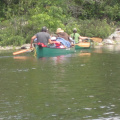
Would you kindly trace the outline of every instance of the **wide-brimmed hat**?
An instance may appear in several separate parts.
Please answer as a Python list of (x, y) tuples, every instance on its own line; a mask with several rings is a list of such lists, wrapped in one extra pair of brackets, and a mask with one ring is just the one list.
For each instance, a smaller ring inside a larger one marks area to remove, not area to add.
[(57, 33), (63, 32), (65, 31), (60, 28), (58, 28), (56, 32)]

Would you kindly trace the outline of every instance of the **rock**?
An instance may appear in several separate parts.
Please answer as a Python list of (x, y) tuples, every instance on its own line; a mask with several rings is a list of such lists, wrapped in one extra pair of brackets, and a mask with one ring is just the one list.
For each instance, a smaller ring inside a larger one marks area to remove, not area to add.
[(97, 44), (100, 46), (104, 45), (103, 44), (102, 42)]
[(104, 39), (103, 42), (105, 44), (115, 44), (115, 42), (113, 40), (109, 39)]
[(21, 49), (29, 49), (30, 48), (30, 44), (25, 44), (21, 46)]
[(114, 33), (113, 33), (107, 38), (103, 40), (103, 43), (106, 44), (120, 44), (120, 29), (118, 29), (120, 28), (116, 29)]

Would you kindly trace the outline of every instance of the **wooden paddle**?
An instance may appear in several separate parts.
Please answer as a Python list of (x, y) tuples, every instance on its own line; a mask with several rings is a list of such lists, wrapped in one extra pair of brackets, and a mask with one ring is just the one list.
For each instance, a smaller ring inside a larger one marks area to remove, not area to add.
[(33, 48), (29, 49), (28, 49), (17, 51), (18, 52), (13, 52), (13, 55), (17, 55), (23, 53), (28, 52), (33, 50)]
[(80, 42), (82, 43), (75, 44), (73, 45), (77, 45), (81, 47), (90, 47), (90, 43), (88, 42)]
[(91, 37), (93, 38), (88, 38), (96, 42), (102, 42), (103, 39), (101, 38), (95, 37)]

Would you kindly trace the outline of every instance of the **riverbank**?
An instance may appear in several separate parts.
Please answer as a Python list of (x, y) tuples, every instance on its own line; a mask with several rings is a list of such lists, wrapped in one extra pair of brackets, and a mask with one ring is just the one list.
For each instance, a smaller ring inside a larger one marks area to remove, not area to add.
[(0, 46), (0, 50), (13, 50), (26, 49), (30, 48), (30, 44), (25, 44), (21, 46), (12, 46), (14, 45), (8, 46)]
[(0, 50), (17, 50), (22, 48), (19, 46), (0, 46)]
[[(2, 51), (2, 50), (20, 50), (20, 49), (29, 49), (30, 48), (30, 44), (25, 44), (21, 46), (0, 46), (0, 51)], [(93, 43), (93, 46), (102, 46), (105, 45), (102, 41), (101, 43), (95, 42)], [(107, 43), (108, 45), (111, 45), (110, 43)], [(112, 43), (113, 44), (113, 43)], [(114, 43), (115, 44), (115, 43)]]
[[(120, 28), (117, 28), (114, 33), (113, 33), (109, 36), (107, 37), (109, 38), (103, 39), (103, 41), (99, 43), (100, 42), (94, 42), (94, 46), (102, 46), (107, 44), (108, 45), (117, 45), (115, 44), (119, 45), (120, 43)], [(0, 46), (0, 50), (14, 50), (25, 49), (29, 49), (30, 48), (30, 44), (28, 43), (29, 44), (25, 44), (21, 46), (12, 46), (14, 45), (8, 46)]]

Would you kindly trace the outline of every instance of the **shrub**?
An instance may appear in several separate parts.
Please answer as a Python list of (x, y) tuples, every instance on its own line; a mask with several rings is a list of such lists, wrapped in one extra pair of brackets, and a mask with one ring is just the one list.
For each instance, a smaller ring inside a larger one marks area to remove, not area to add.
[(11, 36), (11, 37), (7, 39), (0, 42), (0, 45), (4, 46), (9, 45), (18, 46), (24, 44), (25, 42), (24, 38), (20, 36)]
[(76, 27), (81, 36), (96, 37), (106, 38), (108, 36), (115, 30), (115, 25), (113, 23), (109, 23), (109, 25), (106, 19), (102, 20), (96, 19), (98, 20), (93, 19), (91, 20), (81, 20), (74, 22), (76, 21), (72, 22), (69, 22), (67, 26), (67, 28), (71, 28), (68, 30), (69, 34), (71, 33), (73, 28)]

